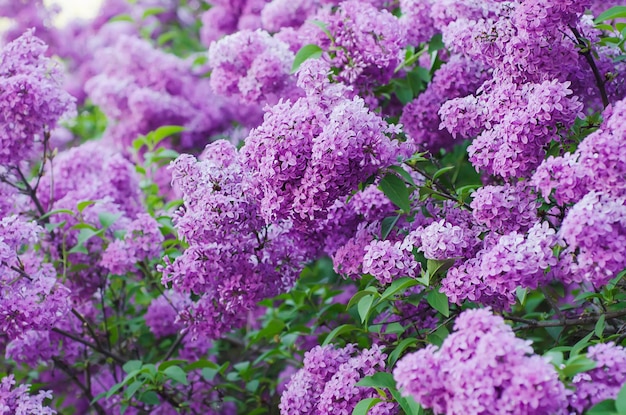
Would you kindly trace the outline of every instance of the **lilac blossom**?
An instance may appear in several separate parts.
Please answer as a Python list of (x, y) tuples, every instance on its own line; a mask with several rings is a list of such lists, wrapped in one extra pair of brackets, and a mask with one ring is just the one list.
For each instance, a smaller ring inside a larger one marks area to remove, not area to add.
[(52, 399), (52, 393), (49, 391), (41, 391), (35, 395), (29, 393), (31, 387), (28, 384), (16, 386), (16, 382), (12, 374), (0, 380), (0, 413), (5, 414), (25, 415), (29, 414), (48, 415), (53, 415), (58, 413), (44, 404), (46, 400)]
[(399, 361), (393, 373), (399, 388), (412, 397), (425, 408), (431, 408), (435, 414), (453, 415), (457, 414), (476, 415), (499, 414), (537, 414), (550, 415), (559, 412), (566, 404), (567, 393), (554, 368), (545, 358), (535, 355), (529, 341), (516, 338), (512, 330), (501, 317), (493, 315), (488, 308), (464, 311), (455, 321), (455, 331), (445, 339), (440, 349), (432, 345), (406, 356)]
[(589, 347), (587, 357), (596, 363), (596, 367), (588, 371), (577, 374), (572, 381), (575, 390), (569, 397), (570, 409), (575, 411), (574, 414), (582, 414), (586, 410), (590, 409), (594, 405), (606, 399), (616, 399), (619, 391), (626, 382), (626, 352), (623, 347), (611, 343), (599, 344)]
[(604, 285), (626, 267), (626, 201), (624, 197), (614, 198), (606, 194), (593, 191), (586, 195), (570, 209), (564, 219), (558, 235), (565, 247), (560, 258), (558, 275), (564, 282), (590, 282), (599, 287)]
[(5, 46), (0, 52), (0, 115), (0, 164), (15, 166), (21, 161), (29, 160), (42, 149), (42, 144), (61, 119), (75, 115), (75, 104), (73, 98), (62, 89), (62, 76), (59, 66), (45, 55), (47, 47), (41, 40), (34, 36), (34, 31), (30, 30), (14, 41)]
[(246, 30), (227, 36), (211, 44), (209, 48), (209, 65), (212, 71), (210, 80), (213, 90), (220, 95), (230, 97), (234, 96), (249, 104), (276, 103), (280, 97), (297, 97), (295, 82), (289, 75), (294, 57), (287, 44), (271, 36), (266, 32), (260, 30), (254, 31)]
[(452, 302), (461, 303), (464, 299), (500, 308), (506, 308), (515, 303), (515, 291), (516, 287), (529, 288), (534, 288), (549, 281), (548, 270), (557, 264), (557, 259), (552, 252), (557, 243), (556, 231), (548, 226), (548, 222), (537, 222), (526, 234), (515, 231), (500, 237), (479, 251), (475, 257), (469, 259), (463, 263), (450, 269), (442, 282), (441, 291), (445, 293)]

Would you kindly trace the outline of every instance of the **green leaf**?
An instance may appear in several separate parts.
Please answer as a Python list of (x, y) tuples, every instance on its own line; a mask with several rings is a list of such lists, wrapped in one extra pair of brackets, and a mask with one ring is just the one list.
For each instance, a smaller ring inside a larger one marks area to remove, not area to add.
[(357, 386), (368, 387), (381, 388), (385, 388), (391, 390), (395, 389), (396, 385), (394, 380), (392, 374), (387, 372), (378, 372), (373, 375), (365, 377), (355, 384)]
[(542, 356), (549, 358), (551, 363), (556, 367), (560, 367), (563, 362), (564, 358), (563, 353), (559, 351), (550, 350), (543, 354), (545, 355)]
[(384, 291), (379, 300), (379, 302), (386, 300), (397, 294), (405, 291), (409, 288), (413, 286), (419, 285), (419, 282), (413, 278), (405, 277), (406, 278), (401, 278), (393, 281), (391, 285)]
[(400, 218), (402, 216), (398, 215), (397, 216), (387, 217), (382, 220), (381, 225), (381, 239), (384, 240), (388, 237), (393, 228)]
[(433, 175), (433, 181), (435, 180), (444, 174), (455, 169), (457, 167), (455, 166), (446, 166), (448, 167), (444, 167), (436, 171)]
[(164, 13), (167, 10), (161, 7), (154, 7), (152, 8), (147, 8), (144, 12), (142, 16), (142, 20), (144, 20), (149, 17), (152, 16)]
[(166, 368), (163, 372), (165, 376), (175, 381), (184, 385), (188, 385), (187, 375), (185, 371), (181, 367), (174, 365), (175, 366), (170, 366)]
[(187, 360), (177, 359), (173, 360), (171, 360), (163, 362), (158, 366), (159, 371), (163, 371), (169, 367), (182, 364), (187, 363)]
[(140, 370), (143, 364), (144, 363), (140, 360), (129, 360), (122, 367), (125, 373), (131, 373), (131, 372)]
[(359, 302), (362, 298), (368, 295), (379, 295), (378, 292), (375, 287), (371, 286), (370, 286), (354, 294), (355, 295), (351, 298), (346, 307), (346, 310), (348, 310), (353, 306)]
[(442, 293), (435, 289), (434, 289), (428, 293), (427, 297), (427, 301), (434, 309), (438, 311), (446, 317), (449, 317), (449, 304), (447, 296), (443, 293)]
[(448, 269), (452, 267), (457, 260), (452, 258), (450, 259), (440, 260), (436, 260), (428, 259), (426, 268), (430, 276), (435, 276), (445, 273)]
[[(593, 336), (596, 333), (592, 332), (591, 332), (582, 339), (577, 342), (571, 349), (570, 356), (574, 356), (578, 355), (582, 349), (584, 349), (588, 345), (590, 340)], [(570, 358), (571, 361), (571, 357)]]
[(146, 391), (141, 395), (139, 399), (140, 401), (149, 405), (158, 405), (160, 402), (158, 395), (155, 391)]
[(596, 23), (600, 23), (605, 21), (612, 20), (620, 18), (626, 18), (626, 6), (616, 6), (607, 10), (599, 15), (594, 21)]
[(597, 337), (601, 339), (602, 338), (605, 326), (605, 315), (603, 314), (598, 320), (595, 325), (594, 331)]
[(169, 125), (160, 127), (152, 132), (151, 135), (154, 146), (164, 139), (171, 136), (182, 132), (186, 130), (186, 128), (182, 126)]
[(314, 44), (308, 44), (303, 46), (302, 46), (295, 56), (294, 62), (291, 71), (292, 74), (296, 72), (301, 67), (302, 63), (309, 59), (316, 59), (322, 56), (324, 50), (318, 46)]
[(201, 359), (197, 361), (196, 361), (185, 366), (185, 371), (188, 372), (198, 369), (208, 368), (217, 369), (219, 366), (215, 363), (205, 359)]
[(523, 288), (518, 286), (516, 289), (516, 295), (518, 300), (521, 305), (524, 305), (525, 303), (528, 291), (528, 289), (527, 288)]
[(66, 225), (68, 223), (65, 221), (61, 221), (63, 222), (53, 223), (46, 223), (44, 227), (45, 227), (46, 231), (50, 232), (55, 230)]
[(367, 415), (370, 409), (383, 400), (379, 398), (367, 398), (358, 402), (355, 406), (352, 412), (352, 415)]
[(595, 361), (588, 358), (584, 355), (577, 355), (569, 359), (565, 366), (562, 370), (563, 375), (570, 377), (582, 372), (588, 371), (595, 368), (597, 364)]
[(619, 415), (626, 414), (626, 384), (621, 387), (621, 388), (615, 400), (615, 406), (617, 410), (617, 412), (621, 414)]
[(400, 405), (406, 415), (423, 415), (423, 410), (420, 404), (419, 404), (410, 396), (403, 397), (401, 396), (396, 397), (394, 393), (394, 396)]
[(124, 384), (125, 383), (121, 382), (114, 385), (106, 392), (105, 397), (106, 398), (108, 399), (109, 398), (119, 391), (123, 386)]
[(389, 363), (388, 367), (393, 367), (402, 354), (407, 348), (412, 346), (419, 341), (415, 338), (406, 338), (398, 344), (395, 348), (389, 355)]
[(372, 306), (374, 302), (375, 298), (373, 295), (367, 295), (360, 300), (357, 305), (357, 310), (359, 315), (361, 319), (361, 323), (365, 324), (372, 310)]
[(265, 338), (268, 339), (272, 338), (282, 332), (286, 326), (284, 321), (279, 319), (273, 318), (275, 319), (270, 320), (264, 328), (258, 332), (255, 339), (261, 339)]
[(381, 181), (379, 187), (388, 198), (392, 202), (404, 212), (406, 213), (410, 212), (410, 205), (409, 192), (403, 180), (394, 174), (389, 173)]
[(403, 178), (404, 178), (406, 182), (410, 183), (411, 185), (415, 185), (415, 183), (410, 173), (400, 166), (399, 166), (394, 165), (387, 168), (397, 173)]
[(128, 386), (124, 392), (124, 397), (127, 399), (133, 398), (131, 397), (142, 387), (144, 383), (141, 381), (135, 381)]
[(89, 229), (81, 229), (79, 234), (77, 238), (77, 242), (75, 246), (71, 249), (70, 249), (69, 253), (74, 253), (78, 252), (87, 254), (88, 252), (84, 246), (85, 242), (94, 236), (102, 233), (102, 230), (96, 231)]
[(109, 22), (134, 22), (134, 20), (130, 15), (126, 14), (123, 14), (112, 17), (113, 18), (109, 19)]
[(413, 91), (408, 81), (403, 79), (393, 79), (392, 83), (394, 87), (394, 92), (400, 102), (404, 105), (408, 103), (413, 100)]
[(597, 404), (590, 409), (584, 414), (588, 415), (623, 415), (618, 413), (616, 408), (615, 401), (610, 399), (602, 401)]
[(333, 37), (330, 31), (328, 30), (327, 25), (325, 22), (317, 20), (309, 20), (308, 22), (313, 24), (318, 27), (327, 35), (329, 39), (333, 39)]
[(324, 340), (321, 345), (324, 346), (330, 344), (333, 339), (342, 334), (347, 333), (354, 331), (359, 331), (359, 329), (355, 326), (351, 324), (344, 324), (334, 329), (328, 334)]
[(435, 52), (444, 48), (445, 48), (445, 46), (443, 42), (442, 35), (443, 34), (439, 33), (434, 35), (431, 39), (429, 43), (428, 50), (429, 53)]
[(74, 212), (72, 210), (66, 209), (57, 209), (46, 213), (39, 218), (41, 220), (45, 219), (53, 215), (58, 214), (68, 214), (72, 216), (74, 216)]
[(98, 216), (101, 226), (106, 229), (108, 228), (123, 215), (121, 213), (117, 213), (115, 214), (107, 212), (100, 212), (102, 213), (98, 213)]
[(87, 201), (82, 201), (77, 204), (77, 209), (79, 213), (82, 213), (86, 208), (95, 204), (96, 202), (97, 201), (89, 200), (85, 200)]

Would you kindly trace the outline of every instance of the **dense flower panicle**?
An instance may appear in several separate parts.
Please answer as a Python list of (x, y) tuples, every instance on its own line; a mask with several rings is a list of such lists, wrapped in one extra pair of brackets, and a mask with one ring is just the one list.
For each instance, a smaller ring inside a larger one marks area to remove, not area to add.
[[(68, 363), (74, 363), (83, 358), (88, 349), (84, 344), (70, 339), (63, 335), (49, 329), (50, 327), (25, 331), (22, 335), (12, 340), (6, 347), (6, 357), (20, 363), (35, 367), (41, 364), (49, 364), (53, 357), (61, 358)], [(71, 313), (67, 313), (61, 318), (55, 319), (54, 328), (71, 333), (86, 340), (90, 337), (83, 325), (83, 322)], [(73, 303), (74, 307), (82, 316), (95, 322), (100, 319), (94, 307), (99, 298), (95, 297), (80, 304)]]
[(211, 93), (209, 81), (193, 73), (190, 62), (154, 48), (145, 40), (128, 36), (121, 36), (113, 46), (104, 49), (97, 57), (99, 72), (85, 84), (85, 88), (93, 102), (99, 106), (108, 117), (109, 123), (105, 138), (111, 140), (124, 150), (139, 136), (165, 125), (181, 125), (187, 129), (181, 134), (180, 148), (202, 147), (212, 135), (226, 128), (232, 118), (226, 109), (225, 102)]
[(283, 28), (292, 27), (297, 28), (303, 24), (310, 16), (314, 14), (318, 7), (320, 6), (319, 1), (307, 0), (272, 0), (264, 6), (261, 12), (261, 20), (263, 28), (271, 32), (277, 32)]
[(390, 284), (395, 279), (406, 276), (413, 277), (419, 275), (420, 269), (420, 265), (416, 260), (413, 254), (413, 245), (408, 240), (394, 242), (387, 240), (374, 240), (364, 248), (365, 253), (362, 258), (362, 272), (373, 276), (382, 284)]
[(62, 75), (56, 63), (45, 56), (46, 46), (40, 39), (36, 38), (32, 30), (7, 45), (0, 52), (0, 164), (16, 166), (22, 161), (31, 159), (37, 151), (41, 151), (41, 144), (49, 133), (63, 117), (75, 115), (75, 103), (72, 97), (62, 89)]
[(339, 248), (346, 244), (350, 239), (354, 237), (359, 228), (359, 224), (377, 222), (392, 214), (397, 209), (383, 193), (375, 186), (368, 186), (362, 191), (357, 192), (353, 195), (349, 196), (349, 200), (345, 201), (338, 199), (328, 210), (327, 217), (321, 222), (317, 231), (324, 238), (324, 245), (323, 252), (329, 256), (333, 256)]
[[(374, 345), (370, 349), (366, 349), (339, 366), (338, 370), (326, 384), (322, 393), (319, 398), (318, 409), (320, 415), (351, 415), (356, 404), (363, 399), (378, 396), (374, 389), (356, 386), (356, 383), (366, 376), (370, 376), (385, 369), (385, 360), (387, 355), (383, 353), (380, 347)], [(391, 415), (397, 413), (397, 405), (392, 403), (379, 403), (368, 412), (374, 415)]]
[(372, 224), (368, 225), (364, 223), (359, 224), (358, 228), (354, 236), (337, 249), (332, 256), (335, 272), (346, 277), (358, 280), (363, 273), (363, 262), (366, 249), (374, 239), (379, 230), (380, 225), (377, 221)]
[(549, 281), (546, 271), (557, 264), (557, 259), (554, 255), (552, 249), (557, 243), (557, 239), (554, 229), (550, 228), (547, 222), (538, 222), (525, 234), (514, 231), (498, 238), (495, 244), (485, 247), (474, 257), (461, 264), (450, 269), (442, 282), (442, 291), (449, 297), (452, 302), (460, 303), (466, 299), (483, 304), (490, 305), (499, 309), (508, 308), (516, 302), (515, 291), (517, 287), (525, 287), (533, 289)]
[(478, 236), (478, 232), (476, 228), (471, 228), (467, 223), (455, 224), (448, 222), (445, 218), (430, 224), (413, 232), (419, 239), (418, 249), (423, 252), (426, 259), (441, 260), (471, 256), (475, 253), (480, 243)]
[(349, 360), (351, 355), (355, 349), (353, 345), (349, 345), (345, 348), (341, 349), (336, 349), (333, 345), (327, 346), (317, 346), (305, 353), (304, 360), (304, 367), (294, 374), (286, 386), (281, 398), (279, 406), (282, 415), (302, 415), (311, 413), (316, 410), (319, 397), (324, 390), (324, 386), (332, 377), (336, 372), (341, 364)]
[(180, 318), (195, 337), (201, 334), (214, 338), (232, 328), (245, 324), (246, 312), (252, 310), (257, 302), (265, 298), (274, 296), (291, 286), (301, 269), (302, 265), (316, 249), (305, 242), (288, 222), (266, 225), (260, 214), (259, 205), (253, 191), (257, 184), (257, 179), (247, 171), (244, 165), (245, 160), (232, 144), (222, 140), (209, 145), (205, 151), (204, 160), (198, 161), (187, 155), (180, 156), (173, 164), (173, 184), (182, 191), (184, 205), (174, 218), (179, 234), (190, 244), (183, 254), (171, 262), (166, 257), (166, 265), (163, 269), (163, 283), (172, 281), (174, 290), (186, 293), (191, 292), (200, 296), (199, 300), (180, 312)]
[(176, 321), (178, 314), (191, 304), (191, 300), (180, 293), (173, 290), (168, 290), (162, 295), (153, 300), (150, 304), (144, 317), (147, 325), (155, 336), (162, 337), (172, 335), (177, 333), (185, 327)]
[(203, 44), (208, 47), (213, 42), (221, 38), (222, 36), (231, 34), (239, 30), (253, 30), (260, 29), (262, 25), (261, 13), (268, 0), (216, 0), (212, 2), (212, 7), (201, 16), (203, 25), (200, 32), (200, 38)]
[[(100, 141), (92, 141), (62, 152), (55, 156), (53, 163), (48, 163), (37, 190), (37, 196), (46, 211), (65, 209), (77, 213), (78, 203), (91, 201), (83, 210), (81, 214), (82, 221), (98, 228), (102, 227), (101, 218), (106, 217), (116, 218), (104, 234), (108, 239), (113, 240), (115, 231), (122, 231), (144, 210), (142, 193), (139, 184), (139, 176), (135, 170), (134, 165), (111, 147)], [(74, 263), (88, 264), (88, 267), (74, 271), (69, 270), (68, 275), (73, 294), (88, 297), (103, 283), (102, 278), (107, 275), (100, 263), (102, 253), (106, 247), (101, 238), (93, 237), (88, 239), (84, 245), (87, 253), (75, 252), (68, 255), (68, 260)], [(55, 214), (50, 217), (50, 223), (64, 224), (55, 230), (55, 238), (65, 237), (66, 246), (73, 247), (77, 243), (80, 230), (71, 228), (80, 222), (79, 216), (66, 214)], [(62, 257), (57, 245), (53, 240), (45, 243), (55, 256)]]
[(30, 395), (30, 385), (21, 385), (17, 386), (12, 374), (0, 380), (0, 414), (7, 415), (29, 415), (33, 414), (42, 415), (53, 415), (58, 412), (46, 406), (44, 401), (52, 399), (52, 393), (49, 391), (41, 391), (35, 395)]
[(525, 232), (537, 221), (537, 210), (539, 204), (535, 196), (524, 182), (518, 182), (514, 184), (507, 184), (500, 186), (484, 186), (476, 190), (472, 195), (473, 199), (471, 205), (473, 218), (478, 223), (484, 225), (492, 231), (504, 234), (514, 231)]
[(416, 99), (405, 106), (400, 120), (409, 139), (417, 151), (429, 150), (435, 152), (442, 148), (449, 149), (454, 143), (456, 135), (440, 127), (441, 120), (439, 112), (442, 105), (447, 101), (475, 93), (477, 89), (487, 78), (488, 72), (477, 62), (466, 58), (461, 55), (454, 55), (436, 72), (431, 83)]
[(16, 216), (8, 216), (0, 219), (0, 332), (10, 339), (15, 339), (29, 330), (48, 330), (69, 311), (69, 290), (57, 281), (55, 270), (51, 264), (43, 263), (39, 255), (32, 251), (21, 253), (24, 247), (28, 247), (38, 241), (43, 229), (33, 222), (28, 222)]
[(593, 283), (597, 288), (606, 284), (626, 267), (626, 197), (614, 198), (609, 195), (593, 191), (586, 195), (569, 210), (563, 222), (558, 235), (565, 245), (565, 249), (561, 254), (558, 274), (559, 278), (566, 282), (578, 282), (587, 281)]
[[(325, 346), (317, 346), (305, 354), (303, 368), (296, 372), (286, 386), (281, 398), (279, 407), (282, 415), (301, 415), (314, 413), (325, 414), (351, 414), (356, 404), (362, 399), (376, 396), (374, 389), (355, 386), (355, 384), (365, 376), (371, 375), (385, 368), (385, 355), (378, 346), (360, 351), (350, 344), (343, 348), (337, 350), (333, 345)], [(372, 414), (397, 414), (396, 406), (390, 403), (380, 403), (370, 410)]]
[(542, 162), (531, 178), (530, 183), (542, 196), (547, 201), (554, 199), (559, 207), (579, 200), (588, 192), (588, 177), (584, 170), (578, 163), (578, 154), (571, 153), (567, 153), (559, 157), (550, 156)]
[(52, 166), (48, 164), (37, 191), (38, 198), (44, 207), (54, 209), (65, 207), (75, 210), (77, 202), (82, 201), (110, 200), (127, 216), (133, 218), (143, 210), (142, 194), (139, 185), (139, 177), (135, 170), (134, 165), (119, 154), (110, 146), (100, 141), (91, 141), (80, 146), (72, 148), (62, 152), (55, 156)]
[(426, 408), (432, 408), (435, 414), (460, 415), (516, 414), (521, 415), (551, 415), (559, 412), (567, 405), (565, 387), (560, 381), (556, 370), (546, 359), (534, 354), (529, 342), (516, 338), (512, 330), (501, 317), (493, 315), (488, 309), (467, 310), (456, 319), (454, 332), (446, 338), (440, 348), (431, 345), (400, 360), (393, 373), (399, 389)]
[[(499, 83), (494, 79), (479, 89), (482, 94), (479, 99), (486, 101), (482, 104), (467, 106), (467, 99), (461, 99), (461, 105), (455, 107), (454, 103), (443, 107), (440, 113), (442, 117), (442, 125), (449, 128), (452, 134), (469, 131), (476, 132), (473, 128), (464, 126), (466, 120), (475, 126), (477, 117), (485, 129), (472, 143), (468, 149), (470, 160), (475, 167), (507, 179), (527, 175), (540, 165), (545, 155), (545, 146), (553, 139), (559, 140), (559, 129), (571, 126), (582, 109), (582, 105), (572, 93), (568, 83), (561, 83), (556, 80), (543, 82), (539, 84), (527, 83), (519, 85), (503, 78)], [(447, 123), (447, 117), (452, 117), (453, 123)], [(473, 108), (476, 112), (466, 111)]]
[(430, 11), (433, 3), (431, 0), (400, 0), (400, 7), (402, 14), (399, 20), (403, 27), (406, 34), (406, 39), (407, 43), (417, 47), (420, 43), (428, 41), (437, 32), (433, 21), (430, 15)]
[(572, 384), (576, 389), (569, 397), (570, 410), (574, 410), (576, 414), (582, 414), (596, 404), (606, 399), (616, 399), (619, 391), (626, 382), (626, 351), (623, 347), (618, 346), (611, 342), (606, 344), (599, 344), (589, 347), (587, 354), (588, 358), (597, 363), (594, 369), (575, 375)]
[(261, 104), (266, 103), (275, 104), (279, 98), (295, 97), (298, 95), (293, 78), (289, 74), (295, 56), (287, 44), (271, 36), (267, 32), (259, 30), (255, 31), (246, 30), (227, 36), (211, 44), (209, 48), (209, 65), (212, 70), (210, 83), (213, 89), (217, 94), (229, 97), (236, 97), (249, 104)]
[(161, 245), (164, 239), (159, 227), (158, 222), (148, 214), (144, 213), (137, 216), (124, 230), (126, 232), (124, 238), (113, 241), (102, 254), (101, 265), (108, 269), (111, 273), (121, 275), (133, 270), (136, 263), (142, 261), (149, 261), (158, 257), (161, 251)]
[[(242, 150), (247, 166), (259, 179), (258, 188), (262, 215), (268, 223), (283, 219), (291, 219), (297, 225), (326, 217), (328, 210), (338, 198), (344, 198), (362, 182), (380, 169), (392, 163), (398, 153), (398, 145), (387, 136), (398, 131), (376, 114), (368, 110), (362, 98), (356, 97), (349, 99), (344, 96), (345, 89), (328, 88), (321, 91), (307, 90), (308, 95), (293, 102), (282, 102), (271, 108), (266, 113), (263, 124), (251, 132)], [(300, 73), (300, 85), (308, 88), (309, 73), (306, 69)]]
[(579, 156), (578, 162), (589, 184), (589, 188), (618, 197), (626, 195), (626, 145), (626, 100), (622, 100), (613, 105), (607, 118), (599, 130), (584, 139), (577, 149)]
[(329, 60), (331, 66), (338, 68), (337, 79), (350, 85), (355, 85), (357, 90), (368, 91), (374, 85), (382, 85), (388, 82), (400, 60), (400, 50), (406, 44), (404, 27), (395, 16), (386, 10), (379, 10), (369, 3), (353, 0), (341, 2), (335, 13), (329, 14), (327, 10), (323, 10), (314, 18), (325, 23), (332, 39), (319, 29), (306, 43), (313, 43), (319, 45), (326, 51), (325, 58)]

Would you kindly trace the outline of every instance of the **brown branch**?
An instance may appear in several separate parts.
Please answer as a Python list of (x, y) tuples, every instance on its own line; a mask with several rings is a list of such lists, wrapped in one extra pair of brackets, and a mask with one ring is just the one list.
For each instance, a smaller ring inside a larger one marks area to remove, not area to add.
[(73, 334), (58, 328), (53, 328), (50, 330), (61, 335), (84, 345), (103, 355), (112, 359), (118, 363), (122, 365), (127, 362), (123, 358), (114, 353), (100, 347), (99, 346), (81, 338)]
[(608, 320), (626, 316), (626, 309), (618, 311), (598, 314), (592, 316), (564, 319), (560, 321), (558, 320), (549, 320), (539, 321), (521, 318), (513, 316), (503, 315), (505, 319), (524, 324), (524, 325), (516, 327), (513, 330), (524, 330), (537, 328), (558, 327), (566, 327), (587, 325), (596, 323), (603, 315)]
[(83, 384), (77, 376), (72, 370), (70, 366), (56, 357), (51, 357), (56, 366), (68, 376), (69, 376), (74, 383), (82, 390), (85, 396), (90, 401), (90, 405), (93, 406), (96, 411), (99, 415), (106, 415), (106, 412), (98, 402), (93, 402), (94, 398), (91, 392), (90, 388)]
[(585, 42), (585, 40), (581, 34), (575, 26), (569, 25), (570, 28), (576, 39), (577, 44), (581, 49), (579, 53), (584, 56), (588, 63), (592, 71), (594, 76), (600, 93), (604, 108), (606, 108), (609, 104), (608, 96), (605, 87), (606, 81), (601, 75), (593, 57), (591, 53), (591, 49)]

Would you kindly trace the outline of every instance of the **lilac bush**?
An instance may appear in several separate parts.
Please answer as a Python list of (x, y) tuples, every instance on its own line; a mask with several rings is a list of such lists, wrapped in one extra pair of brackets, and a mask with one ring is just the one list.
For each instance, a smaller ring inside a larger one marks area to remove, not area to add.
[(335, 414), (436, 415), (473, 414), (616, 415), (626, 409), (626, 127), (626, 48), (623, 4), (585, 0), (291, 0), (105, 0), (94, 18), (56, 25), (59, 8), (38, 0), (0, 2), (0, 396), (0, 414), (149, 414)]

